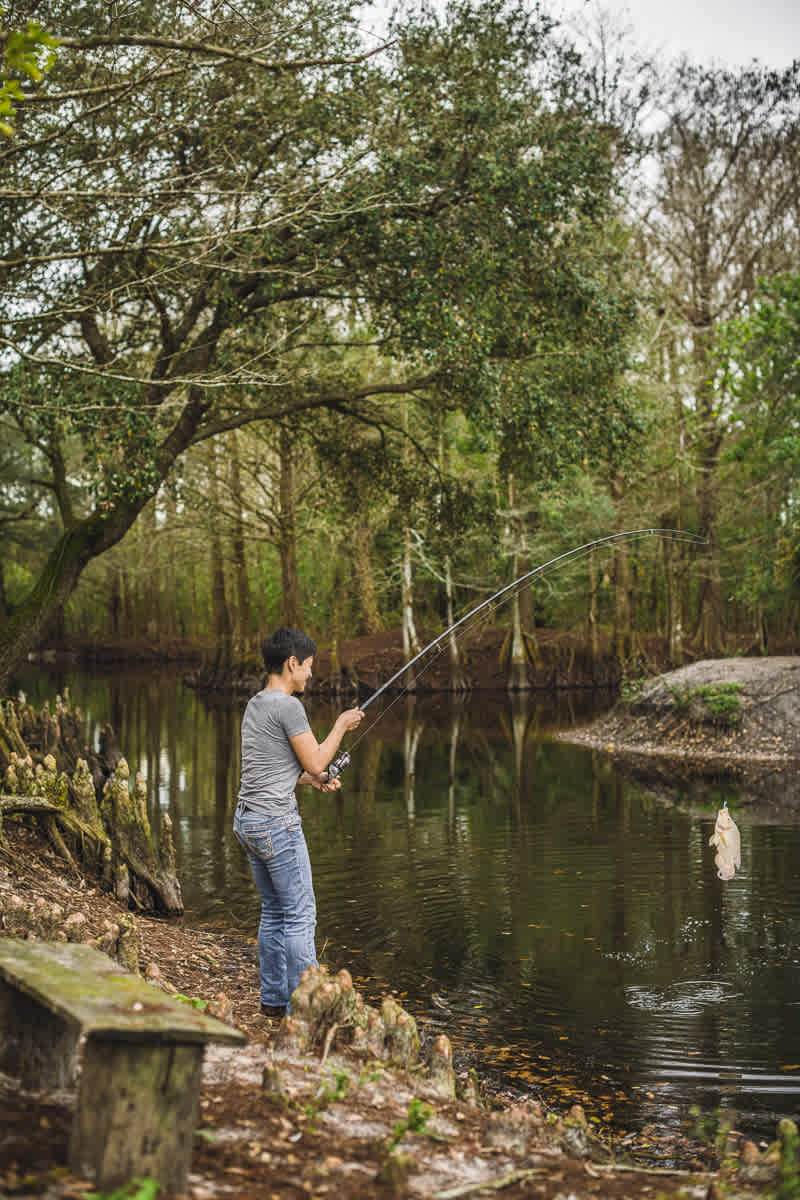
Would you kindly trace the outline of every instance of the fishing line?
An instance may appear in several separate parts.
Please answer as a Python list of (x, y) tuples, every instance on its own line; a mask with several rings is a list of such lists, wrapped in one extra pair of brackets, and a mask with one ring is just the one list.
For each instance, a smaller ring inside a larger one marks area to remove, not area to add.
[[(599, 545), (625, 541), (634, 541), (650, 536), (657, 536), (665, 540), (703, 544), (708, 540), (685, 530), (651, 528), (623, 531), (596, 539), (569, 550), (551, 559), (519, 577), (471, 609), (430, 642), (388, 679), (359, 706), (363, 711), (384, 693), (402, 676), (434, 650), (441, 652), (443, 641), (457, 630), (456, 641), (480, 622), (473, 618), (484, 617), (512, 599), (534, 580), (560, 568), (570, 562), (577, 561)], [(350, 762), (350, 754), (392, 707), (409, 692), (410, 688), (407, 684), (366, 729), (360, 733), (348, 751), (344, 751), (335, 758), (328, 768), (329, 779), (337, 777)], [(416, 679), (420, 678), (436, 659), (432, 658), (417, 672)]]

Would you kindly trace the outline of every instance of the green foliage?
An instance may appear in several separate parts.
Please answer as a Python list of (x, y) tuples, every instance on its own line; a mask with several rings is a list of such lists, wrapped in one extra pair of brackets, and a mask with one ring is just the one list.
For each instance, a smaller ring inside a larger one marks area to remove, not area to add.
[[(38, 84), (43, 79), (44, 73), (50, 70), (55, 61), (55, 50), (59, 43), (35, 21), (29, 20), (25, 29), (9, 31), (0, 28), (0, 44), (2, 48), (2, 66), (0, 70), (0, 134), (10, 137), (14, 136), (15, 105), (24, 98), (19, 76)], [(0, 19), (3, 12), (0, 7)]]
[[(49, 619), (88, 562), (117, 544), (177, 465), (199, 443), (250, 424), (289, 422), (305, 469), (309, 444), (330, 465), (342, 500), (322, 491), (330, 470), (296, 508), (316, 518), (324, 498), (330, 506), (314, 532), (346, 540), (357, 506), (375, 511), (375, 533), (393, 544), (392, 511), (419, 517), (421, 544), (439, 572), (443, 556), (461, 551), (465, 530), (485, 525), (484, 545), (496, 540), (493, 464), (542, 485), (590, 455), (605, 459), (621, 454), (637, 424), (632, 396), (620, 383), (636, 308), (624, 276), (625, 240), (615, 223), (615, 154), (606, 128), (586, 106), (578, 61), (562, 54), (545, 19), (522, 4), (460, 0), (441, 14), (426, 9), (398, 18), (390, 48), (364, 59), (357, 8), (348, 0), (321, 0), (288, 16), (263, 9), (249, 15), (246, 45), (260, 22), (271, 65), (185, 50), (114, 45), (126, 32), (203, 42), (208, 28), (180, 0), (129, 5), (109, 27), (107, 12), (58, 0), (48, 13), (63, 42), (50, 77), (71, 107), (31, 106), (3, 170), (13, 207), (0, 221), (6, 295), (0, 333), (17, 354), (6, 371), (1, 415), (28, 449), (31, 470), (16, 472), (20, 493), (33, 507), (34, 479), (52, 492), (61, 545), (48, 566), (0, 637), (8, 655), (23, 654), (35, 624)], [(490, 457), (472, 472), (434, 469), (442, 430), (461, 421), (460, 436), (484, 441)], [(29, 182), (41, 172), (57, 182), (57, 221)], [(237, 17), (216, 31), (233, 55), (244, 54)], [(328, 623), (333, 572), (315, 599), (321, 627)], [(410, 431), (397, 404), (418, 406)], [(69, 136), (60, 136), (58, 121), (69, 111)]]
[(194, 1008), (202, 1011), (207, 1008), (208, 1003), (209, 1002), (198, 997), (190, 997), (176, 992), (174, 998), (179, 1001), (187, 1004)]
[(332, 1104), (343, 1100), (349, 1090), (350, 1080), (349, 1072), (340, 1068), (333, 1073), (333, 1089), (329, 1086), (330, 1080), (324, 1080), (320, 1085), (311, 1102), (305, 1105), (304, 1112), (309, 1118), (313, 1118)]
[(639, 700), (646, 685), (652, 681), (652, 676), (646, 675), (634, 677), (624, 677), (620, 686), (620, 698), (627, 703), (634, 703)]
[(423, 1133), (432, 1115), (432, 1108), (416, 1096), (409, 1104), (407, 1116), (395, 1125), (390, 1142), (390, 1152), (396, 1148), (407, 1132), (418, 1133)]
[(749, 535), (744, 545), (744, 562), (736, 583), (736, 596), (751, 609), (768, 613), (777, 611), (787, 595), (800, 596), (800, 527), (797, 520), (798, 484), (800, 469), (800, 275), (793, 274), (762, 281), (751, 309), (719, 330), (718, 355), (724, 375), (724, 386), (732, 398), (731, 438), (726, 453), (727, 467), (736, 483), (734, 497), (740, 522), (746, 523)]
[(85, 1200), (155, 1200), (161, 1190), (159, 1183), (150, 1177), (135, 1177), (128, 1183), (110, 1192), (99, 1193), (95, 1192), (87, 1193)]

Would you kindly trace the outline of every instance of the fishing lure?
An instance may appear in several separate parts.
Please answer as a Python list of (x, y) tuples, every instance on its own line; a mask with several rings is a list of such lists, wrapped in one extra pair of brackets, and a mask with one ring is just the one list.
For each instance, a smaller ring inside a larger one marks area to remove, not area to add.
[[(669, 540), (702, 543), (708, 540), (686, 531), (664, 528), (648, 528), (624, 531), (598, 538), (563, 553), (534, 568), (500, 589), (493, 595), (470, 610), (437, 636), (389, 678), (359, 706), (363, 712), (407, 672), (443, 643), (449, 635), (459, 630), (457, 637), (463, 636), (474, 619), (491, 607), (504, 604), (536, 578), (576, 560), (597, 546), (622, 541), (628, 541), (649, 536), (658, 536)], [(337, 778), (351, 762), (350, 751), (343, 751), (328, 766), (329, 779)], [(355, 747), (377, 722), (379, 718), (361, 733), (351, 749)], [(409, 689), (403, 688), (401, 696)]]

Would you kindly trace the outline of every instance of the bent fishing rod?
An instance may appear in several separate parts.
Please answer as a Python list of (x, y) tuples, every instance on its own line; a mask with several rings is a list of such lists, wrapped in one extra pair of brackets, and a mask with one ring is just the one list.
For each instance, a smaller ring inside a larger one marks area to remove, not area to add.
[[(459, 630), (458, 636), (462, 636), (472, 620), (491, 608), (504, 603), (520, 592), (536, 578), (578, 559), (599, 545), (634, 540), (649, 536), (657, 536), (667, 540), (703, 544), (708, 540), (687, 531), (664, 528), (650, 528), (623, 531), (592, 540), (561, 554), (534, 568), (500, 589), (490, 597), (474, 607), (449, 626), (408, 661), (363, 702), (358, 706), (363, 712), (404, 675), (433, 650), (439, 647), (452, 634)], [(328, 779), (338, 778), (351, 761), (350, 751), (342, 751), (328, 766)], [(354, 742), (351, 751), (376, 724), (380, 716)], [(397, 699), (408, 691), (408, 687), (404, 687)]]

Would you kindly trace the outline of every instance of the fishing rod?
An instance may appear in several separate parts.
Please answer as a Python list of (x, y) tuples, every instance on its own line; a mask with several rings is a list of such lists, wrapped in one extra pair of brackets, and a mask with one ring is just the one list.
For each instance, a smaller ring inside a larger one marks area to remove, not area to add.
[[(500, 589), (490, 597), (474, 607), (453, 623), (423, 648), (388, 679), (358, 707), (364, 711), (431, 651), (440, 646), (446, 638), (460, 629), (462, 636), (468, 622), (492, 606), (505, 603), (537, 577), (577, 559), (599, 545), (651, 536), (655, 536), (674, 541), (685, 541), (702, 544), (708, 540), (688, 531), (652, 527), (642, 529), (623, 531), (590, 541), (563, 553), (534, 568)], [(351, 761), (350, 752), (344, 750), (328, 766), (328, 779), (338, 778)], [(351, 749), (372, 729), (377, 721), (361, 734)], [(405, 686), (400, 695), (409, 690)]]

